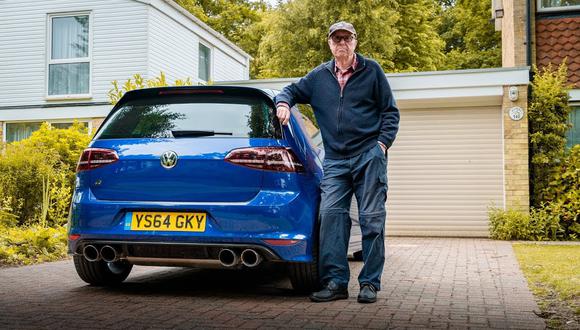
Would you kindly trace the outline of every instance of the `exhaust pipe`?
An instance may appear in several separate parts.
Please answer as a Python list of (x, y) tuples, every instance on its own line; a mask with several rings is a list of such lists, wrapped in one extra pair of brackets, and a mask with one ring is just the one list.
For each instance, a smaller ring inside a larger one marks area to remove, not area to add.
[(93, 245), (85, 245), (83, 249), (83, 255), (87, 261), (91, 262), (95, 262), (100, 260), (100, 255), (98, 249)]
[(249, 268), (255, 267), (261, 263), (262, 259), (261, 255), (259, 253), (252, 249), (247, 249), (242, 252), (241, 256), (241, 260), (243, 264), (247, 267), (251, 267)]
[(101, 248), (100, 253), (102, 259), (106, 262), (114, 262), (119, 260), (119, 255), (116, 249), (110, 245), (106, 245)]
[(228, 267), (233, 267), (239, 264), (239, 258), (237, 254), (232, 250), (228, 249), (221, 249), (218, 256), (219, 260), (223, 266)]

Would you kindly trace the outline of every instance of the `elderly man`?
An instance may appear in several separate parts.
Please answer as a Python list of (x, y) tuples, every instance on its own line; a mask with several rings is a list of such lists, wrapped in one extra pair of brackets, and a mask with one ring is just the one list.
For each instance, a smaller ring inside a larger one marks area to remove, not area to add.
[(347, 258), (347, 252), (351, 226), (349, 211), (352, 194), (356, 196), (359, 207), (359, 217), (363, 238), (363, 255), (364, 265), (358, 277), (360, 288), (358, 303), (371, 303), (376, 301), (376, 292), (380, 290), (380, 280), (385, 260), (384, 231), (386, 215), (385, 205), (387, 190), (387, 151), (394, 141), (398, 130), (399, 112), (383, 70), (378, 63), (354, 52), (357, 45), (357, 34), (352, 24), (345, 22), (337, 22), (330, 27), (327, 39), (334, 59), (317, 67), (298, 81), (286, 87), (276, 98), (277, 116), (283, 125), (288, 124), (291, 107), (298, 103), (309, 104), (313, 107), (325, 146), (324, 173), (321, 188), (319, 258), (322, 290), (311, 294), (310, 299), (316, 302), (322, 302), (348, 298), (349, 268)]

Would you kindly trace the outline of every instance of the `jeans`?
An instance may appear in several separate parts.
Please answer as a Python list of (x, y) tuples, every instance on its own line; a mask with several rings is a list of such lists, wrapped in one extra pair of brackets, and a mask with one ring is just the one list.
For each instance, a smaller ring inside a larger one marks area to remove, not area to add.
[(353, 192), (357, 200), (359, 209), (359, 220), (363, 237), (362, 242), (364, 265), (358, 277), (359, 285), (370, 284), (380, 291), (380, 279), (383, 269), (385, 257), (384, 236), (386, 213), (385, 206), (387, 191), (387, 178), (386, 174), (387, 158), (378, 144), (376, 146), (356, 156), (345, 159), (325, 159), (323, 164), (324, 174), (321, 184), (320, 229), (320, 272), (322, 285), (332, 280), (341, 287), (347, 287), (350, 275), (347, 257), (351, 226), (351, 221), (349, 213)]

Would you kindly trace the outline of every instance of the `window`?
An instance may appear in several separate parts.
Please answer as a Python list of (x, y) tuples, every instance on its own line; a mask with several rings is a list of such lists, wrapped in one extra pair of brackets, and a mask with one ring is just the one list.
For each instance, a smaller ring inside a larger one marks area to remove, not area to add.
[(90, 93), (90, 37), (89, 28), (90, 18), (89, 14), (60, 16), (53, 15), (49, 16), (49, 36), (48, 67), (48, 91), (47, 95), (50, 97), (59, 96), (68, 96), (87, 97)]
[(250, 94), (246, 89), (236, 91), (229, 91), (225, 94), (201, 94), (182, 96), (140, 98), (122, 105), (104, 124), (96, 139), (160, 138), (268, 138), (281, 138), (281, 132), (272, 108), (267, 99), (263, 96)]
[(576, 106), (578, 107), (573, 107), (573, 108), (570, 114), (570, 122), (572, 126), (569, 130), (567, 136), (567, 147), (571, 147), (577, 144), (580, 144), (580, 106)]
[[(27, 138), (31, 136), (33, 132), (37, 131), (41, 127), (42, 122), (21, 122), (17, 123), (6, 123), (5, 130), (5, 141), (9, 143), (22, 140)], [(54, 128), (65, 129), (72, 126), (73, 122), (60, 122), (56, 123), (49, 123)], [(88, 122), (80, 122), (83, 126), (88, 127)]]
[(199, 79), (208, 82), (211, 78), (211, 49), (206, 46), (200, 43), (199, 42), (198, 61), (198, 67), (199, 65), (198, 74)]
[(571, 10), (580, 9), (580, 0), (538, 0), (538, 7), (539, 11), (554, 11)]
[(22, 140), (28, 138), (32, 133), (40, 128), (42, 122), (26, 122), (24, 123), (6, 123), (6, 142), (13, 142)]

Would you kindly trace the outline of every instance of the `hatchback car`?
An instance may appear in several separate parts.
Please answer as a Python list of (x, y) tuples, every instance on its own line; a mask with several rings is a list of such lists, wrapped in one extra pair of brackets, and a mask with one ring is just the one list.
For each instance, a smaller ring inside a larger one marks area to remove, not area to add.
[(69, 223), (69, 250), (73, 255), (76, 271), (83, 280), (94, 285), (115, 285), (126, 279), (134, 265), (153, 265), (232, 268), (255, 267), (264, 262), (285, 263), (294, 289), (308, 291), (318, 287), (317, 252), (317, 221), (323, 152), (312, 141), (306, 132), (299, 112), (294, 108), (288, 126), (281, 126), (275, 115), (274, 91), (254, 88), (226, 86), (197, 86), (142, 89), (126, 93), (114, 107), (79, 160)]

